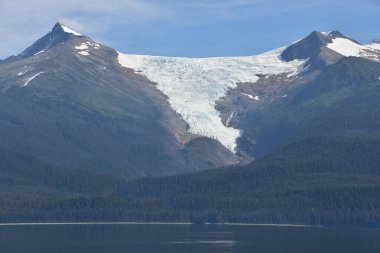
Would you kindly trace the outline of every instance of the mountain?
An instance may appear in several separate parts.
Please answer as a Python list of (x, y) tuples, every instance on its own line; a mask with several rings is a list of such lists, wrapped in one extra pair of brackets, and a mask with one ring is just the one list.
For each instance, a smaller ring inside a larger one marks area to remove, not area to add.
[(380, 52), (377, 40), (365, 46), (337, 32), (315, 32), (292, 44), (257, 56), (206, 58), (185, 58), (123, 54), (80, 34), (58, 22), (50, 32), (20, 54), (0, 62), (0, 172), (1, 176), (0, 221), (114, 220), (220, 222), (293, 223), (333, 226), (378, 226), (380, 222), (379, 185), (380, 116), (377, 109), (380, 101)]
[[(354, 95), (369, 84), (378, 83), (378, 72), (377, 67), (380, 61), (380, 52), (367, 45), (361, 45), (353, 40), (345, 37), (340, 32), (313, 32), (304, 39), (293, 44), (284, 50), (281, 56), (286, 60), (306, 59), (304, 71), (294, 79), (289, 79), (285, 76), (271, 76), (253, 83), (244, 83), (239, 85), (236, 91), (230, 91), (228, 95), (220, 101), (218, 106), (223, 110), (235, 112), (236, 121), (232, 121), (233, 126), (244, 131), (242, 135), (237, 144), (249, 155), (257, 158), (272, 152), (288, 141), (291, 136), (298, 133), (300, 127), (313, 118), (323, 113), (350, 96)], [(240, 97), (235, 94), (242, 90), (257, 94), (262, 98), (256, 106), (248, 103), (243, 106)], [(331, 89), (330, 93), (319, 94), (323, 89)], [(350, 86), (356, 89), (348, 89), (345, 85)], [(317, 95), (323, 95), (317, 100)], [(298, 103), (302, 98), (304, 103)]]
[(157, 90), (154, 83), (120, 66), (117, 60), (118, 53), (111, 49), (75, 32), (57, 23), (51, 31), (19, 55), (9, 58), (0, 66), (1, 90), (0, 114), (1, 142), (0, 147), (36, 158), (50, 164), (65, 168), (111, 173), (130, 178), (151, 175), (161, 175), (215, 168), (237, 163), (239, 159), (215, 140), (193, 135), (187, 133), (187, 124), (171, 108), (164, 94)]
[[(295, 96), (291, 103), (295, 108), (306, 106), (302, 103), (310, 103), (301, 114), (314, 113), (304, 124), (300, 119), (298, 134), (276, 151), (248, 165), (227, 169), (180, 176), (141, 180), (122, 187), (122, 196), (144, 206), (149, 206), (149, 211), (142, 214), (152, 220), (170, 216), (174, 219), (198, 222), (217, 222), (284, 223), (332, 226), (355, 226), (378, 227), (380, 223), (380, 202), (378, 197), (380, 193), (380, 113), (378, 109), (380, 105), (380, 64), (368, 60), (349, 57), (341, 60), (336, 66), (332, 65), (315, 81), (299, 91), (300, 97), (305, 98), (303, 92), (317, 86), (325, 87), (330, 86), (326, 92), (314, 92), (312, 97), (299, 101)], [(319, 114), (309, 110), (324, 103), (334, 103)], [(133, 207), (126, 207), (126, 217), (129, 213), (140, 214)], [(342, 85), (329, 85), (326, 80), (332, 81)], [(300, 113), (293, 107), (292, 112)], [(140, 215), (139, 219), (147, 219)]]
[(291, 61), (295, 59), (308, 59), (307, 63), (310, 70), (319, 69), (336, 62), (343, 57), (341, 54), (328, 47), (329, 44), (333, 43), (333, 40), (340, 39), (349, 40), (340, 33), (338, 32), (324, 33), (316, 32), (316, 31), (307, 36), (306, 38), (295, 43), (286, 49), (281, 55), (282, 58), (287, 61)]

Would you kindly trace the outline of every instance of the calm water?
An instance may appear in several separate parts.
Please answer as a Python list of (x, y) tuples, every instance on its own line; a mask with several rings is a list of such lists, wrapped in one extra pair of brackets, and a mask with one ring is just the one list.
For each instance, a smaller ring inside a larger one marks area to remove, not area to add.
[(169, 225), (50, 225), (48, 226), (0, 226), (0, 253), (118, 253), (151, 253), (172, 252), (179, 253), (183, 252), (198, 253), (204, 252), (211, 253), (223, 253), (227, 252), (242, 253), (331, 253), (380, 253), (380, 230), (338, 230), (314, 228), (301, 228), (237, 226), (221, 226)]

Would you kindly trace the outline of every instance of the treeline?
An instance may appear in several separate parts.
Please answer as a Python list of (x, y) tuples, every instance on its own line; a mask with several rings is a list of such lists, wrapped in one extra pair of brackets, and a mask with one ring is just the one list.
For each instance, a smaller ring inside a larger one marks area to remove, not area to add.
[(37, 194), (35, 198), (9, 208), (1, 208), (0, 221), (156, 221), (170, 221), (204, 223), (242, 222), (249, 223), (284, 223), (335, 226), (358, 226), (375, 227), (380, 225), (380, 157), (380, 138), (373, 138), (369, 141), (358, 142), (356, 135), (339, 136), (323, 136), (291, 144), (281, 152), (241, 168), (231, 168), (194, 174), (169, 177), (143, 179), (118, 185), (114, 190), (98, 194), (61, 192), (49, 197)]

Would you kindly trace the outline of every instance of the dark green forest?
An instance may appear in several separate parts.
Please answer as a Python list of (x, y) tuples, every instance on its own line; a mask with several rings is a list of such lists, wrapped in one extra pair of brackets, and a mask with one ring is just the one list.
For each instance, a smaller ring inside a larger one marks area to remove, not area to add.
[[(195, 174), (168, 177), (144, 179), (128, 182), (102, 176), (92, 177), (85, 173), (86, 180), (80, 180), (76, 171), (73, 175), (69, 173), (55, 176), (60, 178), (55, 182), (48, 170), (41, 170), (40, 174), (46, 176), (40, 178), (39, 187), (32, 187), (29, 198), (20, 205), (18, 191), (26, 190), (15, 188), (9, 193), (10, 185), (3, 184), (2, 190), (8, 198), (1, 197), (1, 221), (8, 221), (165, 221), (173, 221), (201, 223), (208, 222), (287, 223), (333, 226), (379, 226), (380, 222), (380, 155), (380, 135), (363, 136), (356, 133), (347, 133), (347, 135), (318, 137), (291, 144), (279, 152), (243, 167), (228, 168)], [(18, 179), (24, 177), (26, 182), (30, 175), (18, 175)], [(23, 182), (23, 187), (28, 184)], [(10, 184), (15, 184), (6, 180)]]

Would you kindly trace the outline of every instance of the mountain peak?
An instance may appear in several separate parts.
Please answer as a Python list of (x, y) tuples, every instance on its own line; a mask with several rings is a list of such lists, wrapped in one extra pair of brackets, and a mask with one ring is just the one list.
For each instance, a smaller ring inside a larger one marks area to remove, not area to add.
[(81, 36), (83, 35), (79, 33), (70, 28), (64, 24), (60, 22), (57, 22), (53, 28), (51, 32), (53, 34), (60, 33), (64, 32), (62, 33), (70, 34), (76, 36)]
[(59, 22), (57, 22), (49, 33), (44, 36), (38, 40), (31, 46), (24, 51), (18, 56), (16, 57), (23, 58), (27, 58), (32, 56), (40, 52), (42, 52), (47, 50), (59, 44), (66, 42), (74, 37), (81, 37), (83, 36), (79, 33), (73, 30), (67, 26)]
[(323, 32), (318, 32), (324, 36), (331, 37), (333, 37), (338, 38), (336, 37), (346, 38), (346, 36), (345, 36), (340, 32), (336, 30), (335, 31)]
[(359, 42), (347, 37), (338, 31), (321, 32), (315, 31), (303, 39), (293, 44), (286, 49), (284, 51), (280, 56), (286, 61), (292, 61), (296, 59), (309, 59), (310, 70), (319, 69), (336, 62), (340, 59), (345, 56), (359, 55), (359, 51), (364, 48)]
[(285, 49), (281, 55), (282, 59), (286, 61), (292, 61), (298, 59), (308, 59), (309, 70), (319, 69), (329, 64), (337, 61), (342, 56), (326, 47), (330, 43), (332, 43), (335, 38), (343, 36), (342, 34), (336, 31), (328, 32), (322, 32), (314, 31), (303, 39), (291, 45), (286, 49)]

